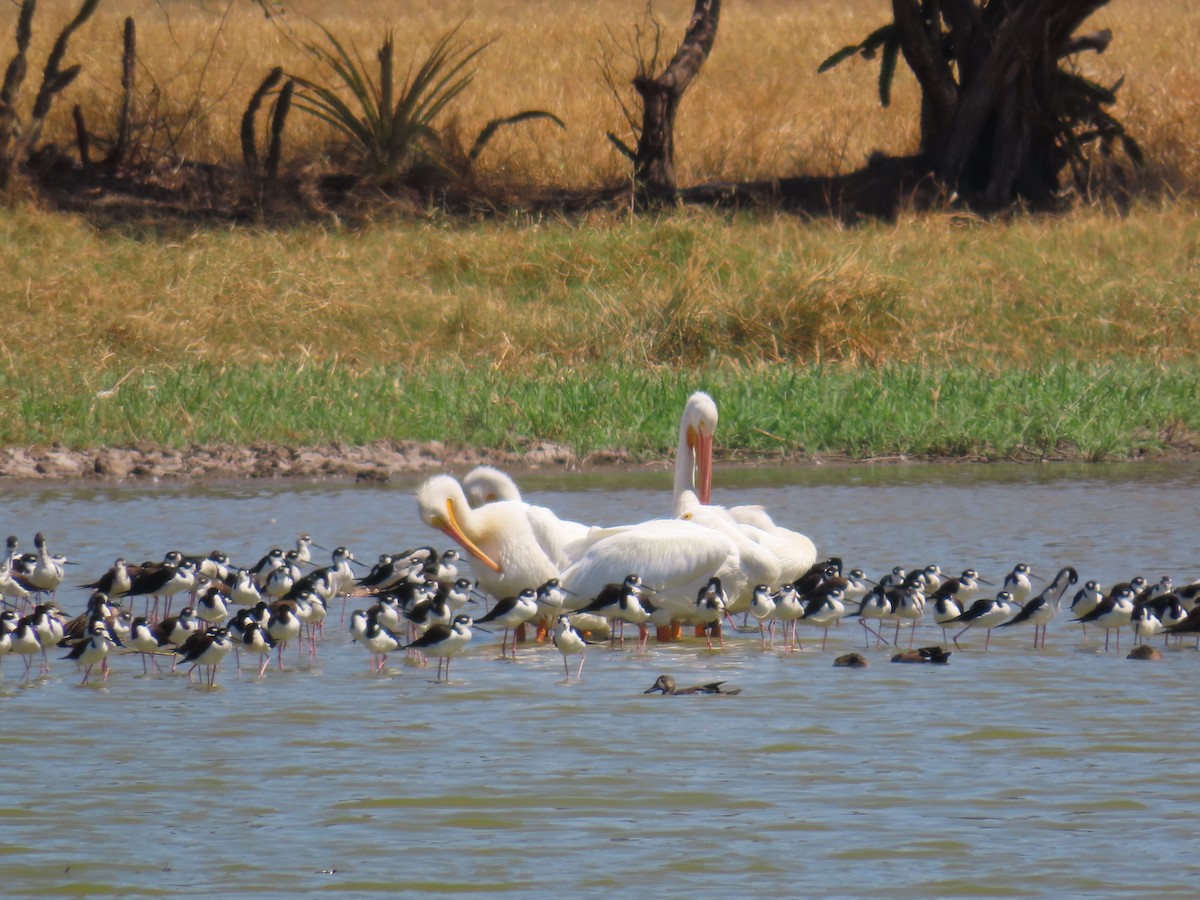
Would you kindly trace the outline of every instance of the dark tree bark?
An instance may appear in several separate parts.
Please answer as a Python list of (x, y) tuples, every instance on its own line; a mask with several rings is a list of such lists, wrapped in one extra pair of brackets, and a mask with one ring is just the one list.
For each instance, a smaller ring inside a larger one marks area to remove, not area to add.
[(710, 53), (716, 36), (721, 0), (696, 0), (692, 16), (683, 41), (664, 71), (656, 77), (640, 74), (632, 83), (643, 101), (643, 122), (634, 158), (634, 176), (639, 192), (645, 196), (666, 195), (674, 192), (677, 184), (674, 163), (674, 122), (681, 98), (696, 76)]
[(935, 175), (975, 206), (994, 209), (1022, 199), (1039, 205), (1051, 202), (1059, 190), (1059, 176), (1074, 148), (1072, 129), (1095, 127), (1098, 118), (1117, 124), (1099, 109), (1097, 91), (1069, 95), (1073, 83), (1065, 79), (1059, 63), (1068, 55), (1087, 49), (1102, 52), (1111, 36), (1106, 33), (1078, 38), (1073, 32), (1109, 0), (892, 0), (894, 22), (903, 55), (922, 89), (921, 150)]

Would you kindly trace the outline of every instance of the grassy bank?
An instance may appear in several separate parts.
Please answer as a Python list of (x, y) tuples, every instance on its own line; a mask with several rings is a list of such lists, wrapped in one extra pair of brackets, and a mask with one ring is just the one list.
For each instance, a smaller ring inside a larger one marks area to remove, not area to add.
[(1190, 366), (1162, 369), (1148, 363), (1129, 362), (1101, 368), (1062, 365), (1034, 371), (985, 372), (974, 368), (927, 369), (914, 365), (875, 369), (778, 366), (708, 372), (604, 367), (586, 370), (540, 366), (541, 371), (517, 374), (488, 369), (415, 371), (392, 367), (293, 366), (282, 363), (235, 368), (188, 364), (130, 377), (111, 393), (77, 369), (44, 378), (0, 379), (11, 412), (0, 421), (0, 445), (43, 444), (60, 441), (77, 448), (149, 442), (172, 447), (214, 443), (316, 445), (408, 439), (519, 451), (532, 439), (566, 444), (581, 456), (605, 450), (627, 450), (642, 458), (672, 451), (679, 412), (688, 393), (701, 386), (713, 394), (723, 410), (718, 441), (722, 454), (779, 457), (828, 455), (870, 458), (901, 456), (977, 458), (1127, 458), (1193, 448), (1200, 426), (1200, 372)]
[(669, 450), (682, 399), (698, 386), (711, 390), (722, 405), (721, 447), (738, 452), (795, 454), (1126, 457), (1173, 447), (1187, 449), (1200, 426), (1200, 212), (1181, 204), (1117, 215), (1094, 211), (996, 224), (939, 216), (851, 229), (781, 217), (686, 212), (631, 222), (618, 216), (568, 222), (378, 223), (370, 229), (204, 230), (161, 233), (97, 229), (69, 216), (28, 210), (0, 213), (0, 400), (0, 445), (273, 442), (296, 444), (411, 438), (501, 448), (545, 438), (584, 453), (611, 448), (651, 455)]

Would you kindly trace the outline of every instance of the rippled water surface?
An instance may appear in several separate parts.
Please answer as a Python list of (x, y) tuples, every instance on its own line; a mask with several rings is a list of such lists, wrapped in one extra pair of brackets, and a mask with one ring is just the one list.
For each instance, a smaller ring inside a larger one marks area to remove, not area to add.
[[(682, 896), (1197, 895), (1200, 878), (1191, 843), (1200, 825), (1200, 775), (1190, 759), (1200, 733), (1194, 711), (1200, 656), (1189, 646), (1154, 664), (1128, 662), (1122, 653), (1099, 653), (1060, 617), (1050, 628), (1049, 649), (1033, 652), (1029, 630), (998, 631), (988, 654), (971, 634), (947, 667), (895, 666), (880, 649), (865, 670), (833, 669), (834, 654), (863, 645), (859, 627), (844, 623), (825, 652), (762, 653), (755, 632), (727, 636), (725, 650), (710, 652), (694, 639), (637, 654), (592, 647), (580, 683), (564, 684), (561, 658), (552, 647), (524, 646), (516, 663), (497, 660), (498, 638), (481, 634), (447, 685), (396, 657), (382, 677), (367, 672), (367, 654), (338, 629), (334, 612), (316, 663), (237, 680), (230, 658), (212, 691), (173, 676), (143, 677), (135, 657), (116, 657), (108, 684), (82, 687), (71, 663), (54, 659), (51, 676), (22, 685), (20, 661), (6, 658), (0, 678), (0, 729), (6, 788), (0, 803), (0, 890), (6, 895), (337, 895), (494, 893)], [(1096, 467), (932, 467), (721, 470), (715, 502), (764, 502), (781, 522), (809, 532), (823, 553), (837, 553), (871, 573), (935, 561), (953, 572), (969, 565), (996, 579), (1021, 560), (1045, 574), (1068, 562), (1103, 582), (1169, 573), (1182, 582), (1200, 576), (1195, 508), (1200, 474), (1191, 466)], [(220, 548), (247, 561), (307, 530), (324, 545), (347, 544), (363, 559), (437, 539), (417, 520), (411, 483), (385, 485), (242, 483), (207, 487), (3, 486), (0, 527), (30, 545), (36, 529), (75, 561), (76, 582), (98, 576), (118, 554), (137, 559)], [(584, 521), (610, 523), (658, 516), (669, 508), (669, 473), (605, 473), (523, 476), (527, 498)], [(642, 693), (662, 671), (684, 683), (724, 679), (743, 687), (741, 696), (666, 698)], [(67, 611), (80, 611), (86, 593), (72, 589), (60, 598)], [(917, 641), (938, 642), (941, 632), (926, 623)]]

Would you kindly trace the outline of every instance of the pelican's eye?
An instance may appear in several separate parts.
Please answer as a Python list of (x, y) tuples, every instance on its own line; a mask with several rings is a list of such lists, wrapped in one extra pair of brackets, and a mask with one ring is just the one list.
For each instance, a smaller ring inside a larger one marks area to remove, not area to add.
[(683, 520), (690, 520), (694, 517), (692, 513), (689, 512), (684, 514), (680, 517)]

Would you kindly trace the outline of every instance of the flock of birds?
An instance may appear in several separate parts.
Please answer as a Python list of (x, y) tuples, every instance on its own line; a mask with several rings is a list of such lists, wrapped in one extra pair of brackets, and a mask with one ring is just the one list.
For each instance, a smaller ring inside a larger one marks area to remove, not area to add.
[[(909, 646), (895, 661), (945, 663), (950, 652), (938, 647), (912, 649), (917, 627), (928, 615), (954, 646), (967, 630), (985, 629), (984, 651), (989, 648), (993, 629), (1027, 624), (1034, 628), (1034, 647), (1045, 646), (1047, 625), (1065, 605), (1081, 625), (1105, 629), (1105, 647), (1128, 626), (1137, 640), (1200, 632), (1200, 581), (1176, 588), (1166, 575), (1152, 584), (1140, 577), (1103, 589), (1093, 580), (1082, 584), (1074, 567), (1064, 567), (1038, 591), (1029, 565), (1019, 563), (996, 585), (969, 568), (951, 578), (937, 564), (895, 569), (874, 580), (835, 557), (819, 560), (811, 539), (776, 524), (761, 506), (723, 508), (710, 503), (716, 405), (706, 393), (688, 399), (680, 422), (671, 516), (617, 527), (589, 527), (523, 501), (513, 479), (493, 467), (481, 466), (459, 480), (444, 474), (428, 479), (415, 492), (421, 519), (461, 547), (443, 552), (426, 547), (385, 554), (364, 574), (355, 573), (356, 558), (345, 546), (333, 549), (329, 566), (315, 566), (312, 539), (302, 534), (294, 550), (273, 549), (252, 565), (237, 567), (220, 551), (194, 558), (172, 550), (160, 561), (131, 565), (123, 558), (85, 587), (91, 592), (84, 612), (68, 621), (56, 601), (68, 560), (50, 552), (40, 532), (31, 553), (19, 553), (17, 537), (10, 537), (0, 565), (0, 653), (23, 657), (27, 679), (37, 658), (47, 674), (51, 648), (64, 647), (88, 681), (97, 665), (106, 679), (113, 650), (140, 654), (145, 675), (164, 658), (204, 672), (211, 687), (223, 657), (234, 651), (240, 676), (242, 655), (254, 659), (263, 678), (274, 653), (281, 669), (288, 644), (313, 658), (327, 618), (340, 597), (342, 624), (351, 597), (365, 604), (347, 618), (353, 641), (369, 651), (372, 671), (383, 671), (389, 654), (403, 650), (422, 663), (437, 658), (439, 680), (449, 677), (450, 661), (469, 646), (475, 630), (502, 630), (501, 655), (513, 655), (526, 627), (536, 627), (539, 640), (551, 635), (570, 681), (570, 657), (580, 658), (573, 677), (580, 679), (587, 645), (603, 638), (623, 646), (625, 624), (637, 628), (637, 649), (645, 648), (653, 626), (659, 641), (679, 640), (686, 625), (711, 647), (723, 639), (722, 624), (742, 615), (742, 629), (757, 629), (763, 650), (774, 649), (777, 626), (785, 653), (800, 648), (797, 625), (821, 628), (823, 650), (830, 630), (844, 619), (858, 619), (866, 645), (901, 644), (901, 629), (908, 626)], [(665, 675), (646, 694), (736, 693), (716, 683), (681, 689)], [(862, 655), (839, 656), (838, 665), (862, 665)], [(172, 616), (171, 603), (182, 594), (188, 605)], [(469, 604), (482, 604), (484, 613), (469, 615)], [(141, 615), (133, 614), (137, 598), (145, 598)]]

